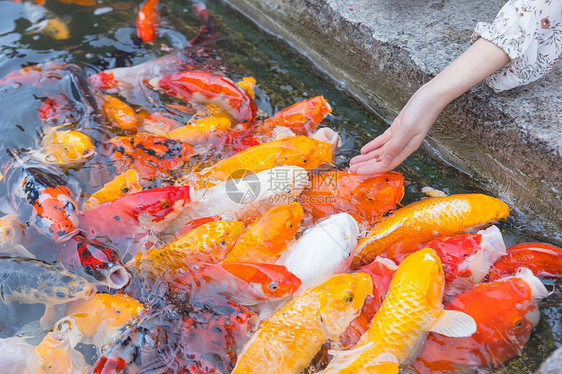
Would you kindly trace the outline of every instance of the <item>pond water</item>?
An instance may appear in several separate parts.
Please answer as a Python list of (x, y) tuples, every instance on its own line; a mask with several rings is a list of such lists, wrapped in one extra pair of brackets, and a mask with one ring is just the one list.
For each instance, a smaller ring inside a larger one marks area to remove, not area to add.
[[(185, 48), (199, 30), (202, 21), (194, 14), (191, 2), (164, 1), (160, 10), (161, 25), (159, 37), (151, 44), (142, 43), (135, 35), (136, 2), (105, 0), (92, 7), (47, 0), (46, 8), (68, 26), (69, 38), (59, 41), (44, 32), (28, 32), (32, 24), (23, 2), (0, 1), (0, 13), (3, 19), (0, 25), (0, 77), (25, 66), (48, 61), (77, 64), (88, 75), (110, 68), (135, 65), (164, 55), (174, 49)], [(260, 110), (270, 115), (299, 101), (323, 94), (334, 110), (323, 123), (339, 132), (342, 138), (342, 146), (333, 162), (337, 167), (345, 167), (351, 157), (357, 154), (364, 143), (383, 132), (387, 125), (380, 117), (368, 111), (320, 72), (309, 66), (305, 60), (279, 40), (258, 30), (220, 2), (210, 1), (206, 3), (216, 34), (206, 51), (211, 59), (217, 60), (222, 72), (236, 82), (247, 76), (253, 76), (257, 81), (255, 101)], [(7, 148), (31, 149), (36, 148), (44, 131), (37, 115), (38, 109), (50, 92), (50, 87), (0, 87), (0, 151), (0, 162), (5, 165), (10, 159), (6, 152)], [(467, 193), (487, 193), (483, 184), (423, 152), (417, 152), (397, 169), (407, 180), (403, 205), (423, 198), (422, 188), (428, 186), (441, 190), (448, 194)], [(562, 330), (561, 283), (546, 281), (555, 292), (541, 303), (541, 321), (520, 358), (511, 361), (499, 372), (512, 373), (533, 370), (558, 346), (562, 346)], [(498, 224), (508, 246), (518, 242), (537, 241), (556, 243), (530, 227), (524, 220), (511, 218)], [(8, 317), (0, 325), (0, 336), (5, 337), (16, 332), (18, 327), (31, 321), (25, 314), (36, 315), (36, 308), (3, 305), (2, 309)], [(95, 171), (88, 164), (81, 170), (70, 170), (67, 174), (79, 178), (83, 192), (94, 192), (84, 176)], [(62, 80), (55, 91), (72, 95), (73, 83)], [(88, 134), (98, 141), (107, 135), (91, 130)]]

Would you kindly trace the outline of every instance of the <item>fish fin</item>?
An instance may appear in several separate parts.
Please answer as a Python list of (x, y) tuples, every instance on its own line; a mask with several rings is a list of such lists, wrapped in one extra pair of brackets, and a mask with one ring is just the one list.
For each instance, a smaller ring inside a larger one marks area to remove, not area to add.
[(44, 20), (42, 21), (37, 23), (29, 27), (25, 30), (24, 31), (24, 35), (28, 35), (40, 32), (48, 25), (48, 20)]
[(540, 300), (547, 297), (551, 295), (554, 291), (549, 292), (539, 278), (536, 277), (531, 270), (525, 267), (518, 268), (516, 273), (513, 277), (521, 278), (526, 281), (531, 289), (532, 298), (536, 300)]
[(272, 130), (271, 141), (272, 139), (272, 141), (284, 139), (289, 137), (293, 137), (297, 135), (293, 132), (293, 131), (286, 127), (280, 126), (276, 127)]
[(454, 310), (442, 310), (439, 314), (437, 319), (431, 328), (430, 331), (450, 337), (468, 337), (475, 333), (477, 329), (477, 325), (473, 318), (466, 313)]
[(57, 317), (62, 314), (61, 308), (65, 308), (65, 304), (60, 304), (58, 305), (45, 305), (45, 311), (43, 315), (40, 320), (40, 326), (45, 330), (51, 330), (53, 325), (61, 317)]
[(3, 197), (1, 198), (0, 199), (0, 211), (6, 214), (7, 215), (11, 215), (17, 217), (17, 213), (13, 208), (10, 203), (7, 197)]
[(356, 250), (356, 253), (360, 253), (362, 249), (374, 241), (378, 240), (390, 234), (394, 231), (402, 226), (406, 218), (405, 218), (401, 220), (392, 225), (383, 231), (377, 234), (367, 238), (367, 240), (366, 240), (359, 245)]
[(328, 353), (333, 356), (333, 357), (328, 366), (322, 373), (328, 374), (329, 373), (337, 373), (342, 369), (349, 366), (364, 352), (369, 349), (374, 345), (374, 342), (370, 342), (366, 344), (349, 350), (340, 351), (336, 350), (329, 350)]
[(32, 258), (36, 258), (36, 256), (27, 250), (23, 245), (19, 244), (18, 244), (13, 247), (15, 252), (23, 257)]

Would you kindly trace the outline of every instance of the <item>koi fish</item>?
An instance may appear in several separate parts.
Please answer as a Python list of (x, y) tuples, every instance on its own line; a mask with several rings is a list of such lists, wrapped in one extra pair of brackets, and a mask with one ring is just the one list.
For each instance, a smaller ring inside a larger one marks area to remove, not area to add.
[(2, 301), (10, 303), (15, 302), (26, 304), (40, 303), (47, 305), (56, 305), (79, 299), (92, 297), (97, 289), (85, 279), (77, 275), (39, 260), (14, 257), (0, 257), (0, 286), (2, 290)]
[(47, 130), (41, 142), (41, 147), (36, 153), (36, 157), (39, 156), (42, 162), (53, 165), (53, 164), (65, 167), (74, 167), (83, 163), (94, 156), (96, 152), (89, 136), (79, 131), (61, 130), (61, 127), (54, 127)]
[(174, 238), (178, 238), (198, 227), (205, 224), (213, 222), (218, 222), (222, 220), (221, 216), (215, 215), (214, 216), (206, 217), (201, 218), (190, 221), (174, 235)]
[[(496, 368), (506, 361), (519, 355), (527, 342), (533, 329), (539, 321), (540, 312), (536, 302), (549, 294), (543, 284), (534, 276), (530, 270), (523, 268), (515, 276), (505, 278), (489, 283), (480, 284), (460, 295), (444, 306), (446, 310), (463, 312), (469, 315), (476, 321), (477, 331), (471, 337), (457, 338), (451, 338), (438, 334), (430, 333), (420, 355), (413, 366), (417, 373), (443, 373), (458, 372), (464, 365), (473, 366)], [(485, 307), (493, 304), (493, 308)]]
[(147, 0), (143, 5), (139, 11), (137, 16), (136, 23), (137, 35), (144, 43), (152, 42), (155, 40), (158, 34), (159, 14), (157, 8), (159, 1), (157, 0)]
[(103, 101), (102, 109), (106, 118), (111, 124), (124, 130), (131, 130), (136, 128), (137, 124), (137, 116), (134, 110), (128, 105), (122, 101), (110, 95), (102, 95), (102, 103)]
[(189, 273), (174, 280), (173, 285), (177, 292), (188, 293), (190, 301), (210, 297), (224, 297), (244, 306), (252, 306), (264, 301), (276, 301), (292, 295), (301, 285), (300, 280), (283, 266), (271, 264), (243, 263), (222, 263), (220, 264), (204, 266), (201, 270)]
[(23, 373), (25, 369), (26, 360), (35, 347), (26, 341), (32, 337), (26, 336), (14, 336), (0, 339), (0, 359), (2, 370), (6, 373), (12, 374)]
[(309, 289), (297, 296), (282, 307), (271, 316), (262, 322), (258, 330), (245, 345), (238, 358), (233, 374), (246, 373), (263, 373), (278, 374), (300, 373), (309, 363), (325, 341), (338, 338), (357, 315), (372, 287), (372, 280), (367, 274), (361, 273), (335, 275), (317, 286)]
[(41, 122), (46, 125), (50, 125), (52, 124), (56, 125), (68, 123), (76, 123), (78, 122), (75, 116), (76, 109), (71, 101), (63, 94), (52, 97), (48, 97), (45, 101), (43, 101), (38, 110), (38, 117)]
[(562, 248), (550, 244), (535, 242), (521, 243), (509, 248), (504, 256), (499, 258), (492, 266), (489, 273), (489, 280), (496, 280), (502, 277), (513, 274), (520, 267), (525, 267), (531, 270), (536, 276), (543, 277), (558, 277), (562, 276)]
[(184, 100), (190, 102), (194, 102), (202, 104), (214, 104), (220, 107), (245, 128), (251, 127), (255, 122), (257, 107), (251, 96), (229, 79), (221, 75), (215, 73), (195, 70), (191, 70), (152, 79), (148, 82), (153, 88), (164, 91), (167, 94)]
[(26, 2), (23, 4), (25, 17), (32, 23), (32, 26), (25, 30), (26, 34), (42, 33), (56, 40), (65, 40), (70, 38), (70, 32), (67, 25), (70, 23), (70, 18), (64, 19), (57, 16), (46, 8), (44, 6)]
[[(332, 150), (330, 144), (322, 142), (303, 136), (296, 136), (298, 137), (287, 138), (254, 146), (227, 159), (222, 160), (210, 167), (205, 169), (200, 172), (200, 178), (211, 178), (217, 181), (224, 181), (235, 176), (236, 172), (240, 173), (241, 171), (246, 170), (256, 173), (262, 171), (278, 166), (297, 166), (307, 170), (311, 170), (325, 163), (330, 163), (332, 160)], [(212, 183), (209, 179), (206, 183), (206, 187), (210, 187)]]
[(107, 246), (96, 240), (88, 239), (81, 234), (77, 234), (69, 241), (65, 243), (56, 250), (56, 257), (66, 268), (78, 274), (91, 281), (93, 284), (106, 286), (115, 289), (120, 289), (126, 286), (131, 277), (125, 268), (119, 254), (112, 248)]
[(385, 213), (395, 208), (404, 195), (404, 178), (400, 173), (392, 171), (368, 176), (350, 173), (346, 171), (334, 170), (319, 174), (315, 173), (311, 176), (311, 186), (303, 191), (299, 198), (306, 213), (316, 220), (337, 213), (343, 212), (352, 213), (371, 223), (379, 221)]
[(332, 148), (332, 154), (336, 154), (338, 150), (342, 145), (341, 138), (338, 132), (328, 127), (324, 127), (319, 129), (309, 137), (313, 139), (331, 144)]
[(377, 256), (377, 257), (372, 263), (361, 268), (356, 271), (365, 273), (371, 276), (373, 287), (372, 291), (366, 298), (364, 304), (358, 317), (352, 321), (339, 340), (343, 348), (350, 348), (354, 346), (368, 329), (371, 321), (380, 307), (387, 293), (394, 274), (398, 267), (393, 260)]
[(300, 204), (295, 202), (274, 207), (270, 209), (248, 227), (222, 262), (246, 262), (273, 263), (283, 252), (289, 243), (294, 239), (297, 232), (300, 228), (303, 215), (303, 210)]
[(38, 346), (33, 349), (26, 362), (26, 366), (24, 374), (39, 373), (76, 374), (85, 374), (89, 371), (83, 355), (72, 347), (68, 335), (61, 332), (49, 332)]
[(52, 239), (56, 242), (60, 242), (68, 240), (78, 232), (78, 206), (62, 174), (48, 168), (33, 161), (29, 161), (20, 164), (19, 159), (14, 166), (7, 172), (8, 190), (8, 202), (12, 211), (16, 213), (21, 222), (32, 226), (40, 233)]
[(154, 112), (149, 114), (144, 118), (142, 118), (142, 131), (152, 134), (164, 136), (168, 133), (174, 130), (178, 129), (184, 125), (176, 120), (168, 116), (161, 112)]
[(359, 243), (357, 253), (354, 258), (352, 267), (356, 267), (373, 259), (376, 255), (383, 254), (387, 257), (394, 258), (399, 255), (416, 249), (419, 244), (440, 236), (453, 236), (469, 232), (506, 218), (509, 213), (509, 209), (507, 205), (498, 199), (481, 194), (467, 194), (463, 195), (454, 195), (438, 198), (433, 198), (412, 203), (395, 211), (393, 215), (377, 223)]
[(445, 296), (451, 296), (458, 295), (471, 288), (476, 284), (482, 282), (488, 273), (491, 265), (499, 258), (506, 254), (506, 248), (500, 231), (496, 226), (492, 226), (484, 230), (479, 231), (475, 234), (468, 234), (451, 237), (439, 237), (419, 246), (428, 247), (434, 249), (441, 260), (445, 276)]
[(356, 220), (347, 213), (340, 213), (331, 216), (318, 224), (306, 230), (303, 235), (286, 250), (276, 263), (286, 266), (288, 270), (302, 280), (303, 288), (307, 288), (318, 284), (335, 274), (346, 271), (350, 264), (353, 257), (353, 252), (357, 245), (357, 238), (359, 234), (359, 227)]
[(67, 4), (76, 4), (82, 6), (96, 6), (97, 4), (95, 0), (58, 0), (60, 1)]
[(154, 280), (161, 276), (168, 278), (180, 270), (184, 270), (200, 262), (215, 264), (223, 259), (243, 232), (244, 224), (239, 222), (231, 221), (224, 222), (213, 222), (202, 225), (194, 229), (160, 249), (151, 249), (144, 253), (138, 253), (128, 266), (137, 270), (139, 274)]
[(13, 85), (17, 87), (24, 85), (32, 85), (36, 87), (46, 87), (54, 85), (64, 77), (66, 63), (54, 62), (49, 61), (46, 62), (28, 66), (9, 73), (0, 80), (0, 85)]
[(460, 311), (443, 310), (442, 299), (444, 287), (444, 276), (439, 258), (433, 249), (427, 248), (417, 251), (405, 258), (396, 271), (391, 282), (388, 293), (366, 332), (362, 336), (354, 349), (347, 351), (333, 351), (334, 357), (326, 369), (320, 373), (352, 373), (365, 372), (370, 365), (376, 364), (378, 358), (382, 355), (394, 356), (398, 363), (407, 364), (416, 358), (427, 336), (431, 331), (450, 336), (458, 337), (469, 336), (476, 332), (476, 324), (472, 317)]
[(7, 215), (0, 218), (0, 253), (4, 255), (16, 255), (31, 258), (35, 258), (35, 255), (29, 252), (23, 245), (25, 242), (25, 227), (15, 216)]
[(316, 97), (298, 102), (289, 107), (275, 113), (271, 118), (267, 119), (257, 126), (256, 131), (261, 133), (264, 132), (271, 135), (273, 129), (280, 126), (285, 127), (289, 129), (296, 134), (301, 135), (306, 135), (315, 131), (317, 126), (326, 116), (330, 114), (332, 110), (330, 105), (323, 96), (316, 96)]
[(108, 141), (104, 145), (110, 155), (109, 157), (119, 170), (123, 170), (133, 168), (143, 177), (153, 177), (182, 166), (191, 156), (193, 152), (190, 145), (160, 136), (149, 134), (139, 134), (129, 137), (123, 137), (119, 136)]
[(190, 201), (190, 187), (173, 187), (167, 186), (150, 189), (127, 195), (115, 201), (102, 204), (93, 209), (83, 213), (81, 217), (81, 227), (87, 237), (106, 236), (110, 238), (121, 237), (128, 235), (143, 234), (148, 230), (158, 232), (164, 229), (181, 211)]
[[(193, 194), (193, 201), (167, 229), (166, 233), (173, 234), (183, 227), (189, 221), (218, 214), (224, 220), (234, 220), (249, 224), (272, 207), (288, 203), (296, 200), (296, 196), (303, 190), (308, 183), (308, 174), (304, 168), (289, 166), (277, 167), (254, 174), (253, 173), (241, 174), (242, 178), (231, 179), (206, 189), (195, 190)], [(176, 181), (182, 183), (186, 181)]]
[(142, 191), (142, 187), (140, 186), (138, 173), (134, 169), (130, 169), (125, 172), (117, 176), (111, 181), (107, 183), (100, 189), (94, 193), (83, 203), (82, 208), (83, 212), (90, 210), (101, 204), (108, 202), (112, 202), (130, 194)]
[[(254, 87), (255, 89), (256, 84), (256, 80), (252, 77), (243, 77), (241, 81), (237, 81), (236, 84), (243, 89), (253, 98), (255, 98)], [(198, 3), (201, 4), (203, 3)]]
[(97, 347), (98, 351), (105, 345), (113, 342), (119, 331), (133, 320), (144, 310), (144, 306), (136, 300), (126, 295), (115, 295), (99, 293), (89, 300), (80, 300), (69, 303), (66, 307), (66, 316), (55, 324), (53, 331), (64, 330), (63, 326), (68, 323), (69, 317), (74, 319), (78, 329), (83, 335), (82, 342), (86, 344), (93, 344)]
[(166, 133), (165, 137), (178, 141), (189, 144), (194, 147), (205, 148), (212, 144), (223, 134), (230, 128), (231, 124), (230, 119), (225, 117), (213, 116), (197, 119), (191, 124), (186, 125)]

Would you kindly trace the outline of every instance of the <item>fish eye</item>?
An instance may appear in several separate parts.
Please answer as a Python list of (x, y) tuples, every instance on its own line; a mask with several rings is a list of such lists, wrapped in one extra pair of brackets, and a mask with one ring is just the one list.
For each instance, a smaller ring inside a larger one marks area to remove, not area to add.
[(72, 212), (76, 210), (76, 208), (72, 202), (70, 201), (68, 201), (65, 205), (64, 207), (67, 211)]
[(365, 200), (370, 201), (374, 201), (374, 198), (371, 196), (365, 196)]
[(82, 154), (85, 158), (87, 158), (95, 154), (95, 151), (91, 148), (89, 148), (85, 150)]
[(517, 327), (521, 327), (523, 323), (523, 320), (522, 319), (518, 319), (515, 323), (514, 326)]
[(274, 282), (270, 282), (268, 285), (268, 289), (272, 292), (275, 292), (278, 288), (279, 287), (278, 283)]
[(93, 276), (94, 272), (91, 266), (85, 266), (84, 269), (85, 273), (89, 275)]
[(354, 295), (352, 291), (346, 291), (343, 296), (343, 301), (347, 303), (349, 303), (353, 302), (354, 298)]
[(308, 160), (307, 159), (307, 158), (303, 156), (300, 160), (302, 164), (306, 164)]
[(226, 246), (226, 241), (224, 240), (220, 242), (220, 245), (224, 246), (225, 244)]
[(287, 222), (286, 226), (289, 230), (290, 229), (293, 227), (293, 224), (290, 220), (289, 222)]
[(164, 200), (160, 202), (160, 206), (162, 209), (166, 209), (170, 207), (171, 205), (170, 201), (166, 199), (164, 199)]

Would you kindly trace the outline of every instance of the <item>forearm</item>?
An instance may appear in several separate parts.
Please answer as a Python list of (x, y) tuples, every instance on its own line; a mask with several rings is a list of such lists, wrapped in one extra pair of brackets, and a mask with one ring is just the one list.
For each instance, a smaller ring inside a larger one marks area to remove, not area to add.
[(471, 46), (459, 57), (434, 78), (421, 88), (430, 91), (441, 105), (443, 107), (475, 85), (502, 67), (510, 61), (509, 56), (500, 48), (494, 44), (484, 39), (479, 39)]

